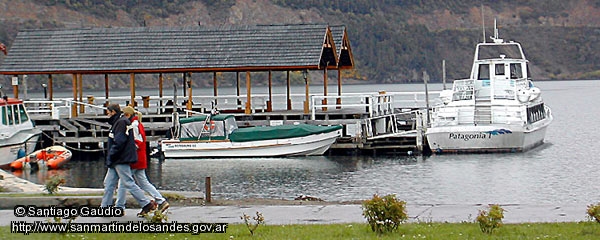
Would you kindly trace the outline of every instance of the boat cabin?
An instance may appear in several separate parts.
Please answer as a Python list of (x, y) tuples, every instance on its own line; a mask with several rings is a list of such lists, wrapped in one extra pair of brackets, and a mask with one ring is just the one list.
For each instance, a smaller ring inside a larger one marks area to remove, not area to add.
[(0, 99), (0, 107), (1, 125), (4, 127), (10, 127), (21, 124), (30, 122), (29, 117), (26, 111), (22, 100), (11, 98), (4, 97)]
[(232, 132), (238, 128), (234, 115), (200, 115), (191, 117), (179, 119), (179, 134), (175, 135), (180, 137), (178, 138), (183, 141), (188, 140), (224, 140), (228, 139)]
[(477, 100), (485, 100), (500, 99), (515, 100), (517, 96), (517, 90), (523, 88), (527, 89), (530, 88), (528, 63), (519, 44), (514, 42), (504, 43), (501, 41), (493, 43), (481, 43), (477, 45), (474, 62), (472, 68), (470, 79), (455, 81), (453, 88), (453, 100), (473, 100), (473, 96)]

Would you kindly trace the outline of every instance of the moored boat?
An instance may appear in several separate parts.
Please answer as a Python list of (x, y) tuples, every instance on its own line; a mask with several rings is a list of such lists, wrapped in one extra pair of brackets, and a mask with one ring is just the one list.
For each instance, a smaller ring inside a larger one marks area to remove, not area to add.
[(519, 43), (511, 41), (507, 42), (498, 38), (497, 29), (491, 43), (479, 43), (476, 48), (470, 79), (455, 80), (451, 90), (445, 90), (440, 93), (440, 102), (432, 108), (431, 124), (426, 131), (427, 141), (432, 151), (437, 153), (450, 152), (517, 152), (526, 151), (542, 144), (545, 137), (546, 129), (553, 119), (550, 108), (544, 104), (540, 89), (534, 86), (530, 74), (527, 60)]
[(341, 134), (341, 126), (320, 126), (304, 124), (238, 128), (234, 115), (201, 115), (192, 117), (179, 119), (178, 123), (175, 127), (174, 138), (161, 141), (161, 150), (166, 158), (189, 158), (212, 157), (265, 157), (323, 155)]
[(5, 166), (17, 159), (28, 154), (33, 151), (42, 132), (37, 128), (35, 127), (28, 114), (22, 100), (3, 96), (0, 100), (0, 166)]
[(71, 159), (72, 155), (71, 151), (62, 146), (56, 145), (35, 151), (28, 155), (13, 161), (10, 165), (11, 170), (29, 169), (28, 168), (34, 169), (38, 168), (57, 169), (61, 167)]

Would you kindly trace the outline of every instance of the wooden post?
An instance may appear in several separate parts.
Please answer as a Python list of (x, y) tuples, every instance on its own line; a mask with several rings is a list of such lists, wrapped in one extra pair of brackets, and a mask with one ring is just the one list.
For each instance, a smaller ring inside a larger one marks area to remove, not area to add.
[[(326, 97), (328, 94), (328, 78), (327, 74), (328, 70), (327, 69), (327, 65), (324, 69), (324, 95), (322, 96)], [(324, 98), (322, 101), (323, 106), (324, 105), (327, 105), (327, 98)], [(324, 111), (327, 111), (327, 107), (322, 107), (323, 112)]]
[(205, 180), (205, 201), (209, 203), (212, 202), (212, 198), (211, 193), (212, 192), (211, 187), (211, 177), (206, 177)]
[(48, 98), (51, 102), (53, 99), (53, 78), (51, 74), (49, 74), (48, 77), (48, 86), (49, 96), (48, 94), (49, 98)]
[(192, 92), (192, 84), (191, 73), (187, 73), (187, 82), (186, 82), (188, 89), (188, 99), (186, 107), (188, 110), (192, 110), (193, 109), (193, 105), (192, 98), (193, 97)]
[(162, 102), (163, 94), (163, 84), (164, 78), (162, 73), (160, 73), (159, 76), (159, 109), (158, 113), (161, 114), (163, 113), (163, 100)]
[(308, 70), (304, 70), (303, 74), (305, 82), (305, 93), (304, 110), (304, 114), (309, 114), (310, 106), (309, 89), (309, 85)]
[(135, 94), (136, 96), (135, 89), (135, 75), (134, 73), (130, 73), (130, 106), (134, 107), (136, 106), (135, 101)]
[(269, 100), (267, 102), (267, 112), (272, 112), (272, 101), (273, 103), (272, 94), (272, 72), (273, 71), (269, 70), (268, 75), (268, 88)]
[(442, 62), (442, 68), (443, 84), (443, 90), (446, 90), (446, 69), (445, 58)]
[(342, 75), (341, 69), (338, 68), (338, 98), (336, 100), (336, 105), (339, 105), (335, 108), (340, 109), (341, 109), (341, 105), (342, 101), (341, 97), (342, 93), (342, 87), (341, 80), (342, 80), (341, 73)]
[[(79, 101), (79, 102), (83, 102), (83, 91), (82, 74), (77, 74), (78, 81)], [(81, 113), (85, 113), (85, 107), (84, 105), (80, 105), (79, 108), (79, 112)]]
[(241, 110), (241, 106), (240, 91), (240, 73), (238, 72), (236, 72), (236, 95), (238, 110)]
[(290, 71), (287, 71), (287, 76), (286, 80), (287, 86), (287, 110), (292, 110), (291, 94), (290, 81)]
[[(213, 90), (214, 102), (215, 108), (216, 106), (218, 101), (217, 100), (218, 92), (218, 88), (217, 73), (215, 72), (213, 72)], [(212, 109), (211, 110), (212, 112)]]
[(250, 114), (252, 113), (251, 94), (251, 76), (249, 71), (247, 71), (246, 74), (246, 85), (247, 93), (245, 109), (245, 114)]
[(73, 103), (71, 107), (71, 117), (77, 117), (78, 112), (77, 109), (77, 104), (75, 103), (77, 100), (77, 92), (78, 88), (77, 74), (72, 74), (72, 78), (73, 94)]
[(104, 78), (105, 90), (105, 102), (104, 106), (105, 108), (108, 107), (109, 103), (109, 79), (108, 74), (105, 74)]

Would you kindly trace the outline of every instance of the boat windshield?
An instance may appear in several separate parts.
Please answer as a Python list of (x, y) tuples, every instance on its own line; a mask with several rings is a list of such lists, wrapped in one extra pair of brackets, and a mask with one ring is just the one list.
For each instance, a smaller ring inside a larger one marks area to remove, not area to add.
[(28, 121), (29, 121), (29, 119), (24, 107), (21, 103), (17, 105), (10, 105), (2, 106), (0, 107), (1, 109), (2, 125), (14, 125), (24, 123)]
[(500, 45), (494, 44), (480, 44), (478, 47), (478, 51), (477, 60), (498, 59), (503, 54), (504, 58), (513, 59), (525, 59), (521, 52), (521, 47), (516, 43), (511, 44), (504, 44)]

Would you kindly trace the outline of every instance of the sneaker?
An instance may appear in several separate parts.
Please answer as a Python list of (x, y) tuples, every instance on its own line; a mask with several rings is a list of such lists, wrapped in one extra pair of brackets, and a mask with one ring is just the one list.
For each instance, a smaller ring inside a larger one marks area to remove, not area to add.
[(170, 207), (170, 205), (166, 200), (158, 206), (159, 211), (164, 212)]
[(142, 217), (153, 211), (157, 209), (157, 203), (153, 200), (151, 200), (150, 203), (146, 204), (142, 209), (137, 215), (138, 217)]

